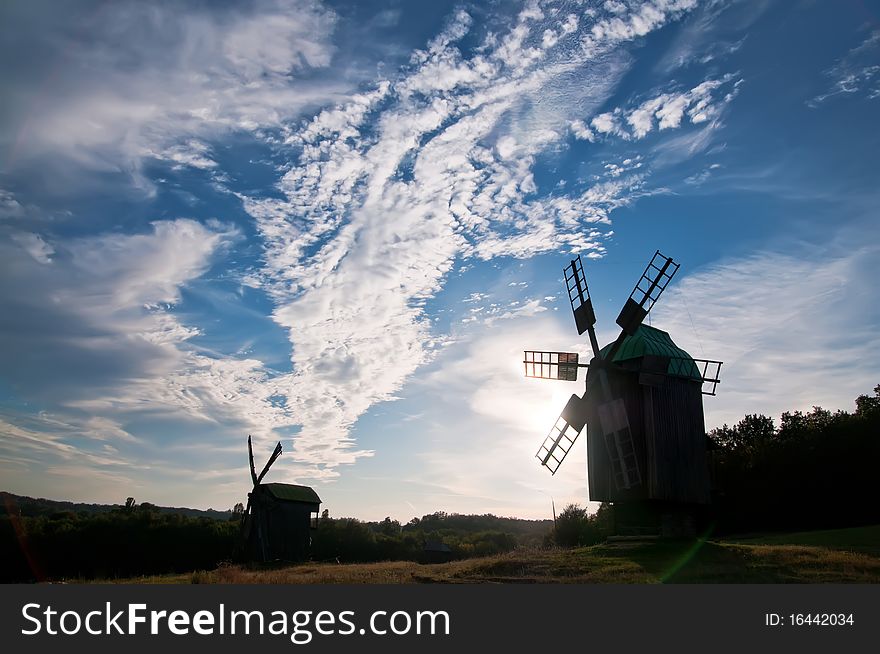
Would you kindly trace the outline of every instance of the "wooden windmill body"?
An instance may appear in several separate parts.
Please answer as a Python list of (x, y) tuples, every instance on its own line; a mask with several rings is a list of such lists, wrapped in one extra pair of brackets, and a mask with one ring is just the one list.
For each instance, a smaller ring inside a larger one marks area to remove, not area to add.
[(253, 488), (248, 495), (248, 504), (242, 519), (240, 545), (241, 556), (247, 560), (259, 562), (278, 561), (302, 561), (309, 557), (312, 530), (316, 528), (321, 499), (311, 487), (281, 483), (261, 483), (269, 469), (282, 452), (281, 443), (277, 444), (275, 450), (261, 473), (257, 475), (255, 471), (251, 439), (249, 436), (248, 443), (250, 469)]
[(525, 376), (576, 382), (579, 368), (588, 367), (584, 396), (572, 395), (561, 415), (535, 455), (554, 475), (582, 430), (586, 428), (589, 500), (612, 503), (619, 531), (660, 532), (675, 536), (693, 529), (688, 524), (699, 507), (711, 502), (702, 395), (715, 395), (721, 361), (695, 359), (675, 344), (668, 333), (642, 323), (679, 266), (657, 251), (616, 319), (622, 331), (615, 341), (600, 349), (594, 332), (595, 318), (580, 256), (565, 268), (567, 286), (579, 334), (588, 333), (594, 355), (588, 364), (580, 364), (578, 353), (525, 351)]

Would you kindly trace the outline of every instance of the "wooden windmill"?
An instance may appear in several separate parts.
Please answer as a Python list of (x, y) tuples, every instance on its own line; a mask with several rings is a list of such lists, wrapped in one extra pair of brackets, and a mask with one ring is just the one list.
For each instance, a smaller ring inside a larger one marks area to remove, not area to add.
[(586, 428), (589, 500), (613, 503), (618, 531), (645, 531), (671, 534), (691, 531), (696, 507), (710, 503), (710, 491), (702, 394), (714, 395), (719, 381), (721, 361), (696, 359), (675, 345), (668, 333), (642, 323), (680, 266), (657, 250), (633, 290), (615, 322), (622, 329), (616, 340), (600, 349), (594, 329), (596, 319), (580, 255), (563, 270), (578, 334), (588, 333), (593, 356), (589, 364), (579, 363), (578, 353), (533, 351), (524, 352), (525, 375), (538, 378), (577, 381), (579, 368), (588, 368), (584, 395), (572, 395), (535, 456), (554, 475), (582, 431)]
[(253, 488), (248, 495), (247, 507), (242, 518), (240, 548), (245, 558), (252, 561), (298, 561), (307, 558), (311, 542), (311, 529), (317, 528), (317, 518), (321, 500), (311, 487), (281, 483), (261, 483), (269, 469), (282, 453), (281, 442), (277, 444), (271, 456), (259, 475), (255, 471), (252, 441), (248, 436), (248, 448), (250, 471)]

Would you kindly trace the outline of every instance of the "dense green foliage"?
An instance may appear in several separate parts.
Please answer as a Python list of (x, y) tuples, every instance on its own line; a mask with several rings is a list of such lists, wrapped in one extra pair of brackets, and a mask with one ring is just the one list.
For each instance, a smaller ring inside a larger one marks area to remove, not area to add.
[(160, 513), (147, 504), (139, 507), (100, 512), (62, 512), (32, 516), (10, 511), (0, 519), (0, 556), (4, 562), (0, 576), (0, 581), (20, 581), (71, 578), (122, 577), (216, 567), (219, 562), (230, 557), (238, 530), (238, 520), (220, 520), (204, 517), (195, 518), (173, 513)]
[(410, 520), (405, 526), (389, 518), (379, 522), (363, 522), (348, 518), (341, 519), (323, 518), (313, 537), (312, 554), (314, 559), (320, 561), (361, 562), (392, 560), (427, 560), (423, 548), (426, 542), (441, 542), (450, 548), (449, 558), (457, 559), (496, 554), (512, 550), (519, 545), (527, 546), (540, 544), (550, 525), (550, 521), (532, 521), (497, 517), (493, 515), (466, 515), (439, 512)]
[(587, 509), (575, 504), (568, 504), (557, 517), (553, 531), (549, 533), (545, 539), (545, 545), (556, 545), (562, 547), (573, 547), (594, 545), (600, 542), (611, 533), (612, 526), (611, 511), (611, 506), (603, 503), (595, 514), (588, 514)]
[[(136, 505), (134, 501), (101, 510), (95, 504), (80, 512), (57, 510), (60, 503), (4, 494), (5, 513), (0, 518), (0, 554), (4, 563), (0, 576), (2, 582), (32, 580), (116, 578), (213, 568), (232, 557), (239, 528), (240, 512), (228, 513), (229, 518), (190, 517), (165, 510), (147, 503)], [(312, 559), (319, 561), (361, 562), (389, 560), (425, 561), (424, 545), (426, 541), (442, 542), (450, 548), (449, 558), (456, 559), (502, 553), (521, 545), (539, 545), (551, 521), (531, 521), (491, 516), (467, 516), (440, 512), (413, 519), (405, 525), (387, 518), (380, 522), (364, 522), (350, 518), (334, 519), (325, 514), (313, 536)]]
[(231, 519), (235, 511), (220, 511), (212, 509), (205, 510), (180, 507), (166, 507), (158, 506), (145, 502), (138, 505), (133, 497), (127, 498), (124, 504), (117, 504), (111, 505), (87, 503), (77, 503), (16, 495), (6, 492), (0, 491), (0, 505), (15, 506), (15, 512), (28, 517), (47, 516), (64, 513), (85, 514), (107, 513), (140, 506), (143, 511), (148, 509), (153, 513), (168, 514), (177, 514), (189, 517), (203, 517), (221, 520)]
[(718, 530), (726, 533), (765, 530), (815, 529), (874, 524), (880, 521), (880, 505), (876, 501), (877, 466), (880, 461), (880, 384), (872, 396), (862, 395), (856, 399), (856, 412), (831, 412), (818, 407), (807, 413), (797, 411), (783, 413), (778, 428), (770, 417), (759, 415), (749, 415), (732, 427), (725, 425), (709, 434), (716, 449), (711, 453), (712, 469), (716, 490), (714, 513)]

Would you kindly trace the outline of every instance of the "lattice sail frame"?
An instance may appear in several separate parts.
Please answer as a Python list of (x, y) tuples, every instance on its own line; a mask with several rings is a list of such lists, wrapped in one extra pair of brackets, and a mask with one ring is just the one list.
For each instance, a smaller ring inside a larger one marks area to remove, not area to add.
[(566, 285), (579, 336), (581, 335), (594, 325), (596, 320), (580, 254), (564, 269)]
[(633, 335), (651, 310), (680, 267), (673, 259), (662, 254), (657, 250), (643, 272), (625, 303), (616, 321), (619, 326), (629, 335)]
[(579, 357), (578, 353), (552, 351), (528, 351), (524, 352), (524, 363), (525, 377), (567, 381), (577, 381), (579, 362)]
[(573, 394), (535, 455), (542, 465), (547, 467), (553, 476), (572, 448), (578, 437), (585, 427), (587, 406), (586, 400)]

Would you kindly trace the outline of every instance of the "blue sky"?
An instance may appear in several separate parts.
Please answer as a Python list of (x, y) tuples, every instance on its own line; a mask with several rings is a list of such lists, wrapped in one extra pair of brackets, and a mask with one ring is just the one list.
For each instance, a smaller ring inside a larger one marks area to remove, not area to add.
[(756, 411), (776, 417), (789, 408), (851, 408), (854, 397), (880, 383), (878, 200), (880, 196), (880, 8), (877, 3), (632, 1), (442, 3), (257, 0), (243, 3), (7, 2), (0, 11), (0, 71), (5, 89), (0, 124), (0, 488), (25, 494), (84, 501), (122, 502), (127, 496), (160, 504), (229, 508), (248, 493), (245, 436), (253, 433), (261, 460), (279, 438), (286, 448), (270, 479), (314, 485), (332, 515), (403, 519), (437, 510), (547, 518), (550, 503), (586, 502), (585, 451), (579, 443), (554, 478), (532, 457), (565, 401), (580, 385), (521, 378), (522, 349), (589, 350), (574, 329), (560, 269), (575, 252), (584, 257), (603, 343), (616, 337), (614, 318), (646, 262), (658, 247), (683, 265), (650, 319), (695, 356), (725, 360), (718, 396), (704, 402), (709, 429)]

